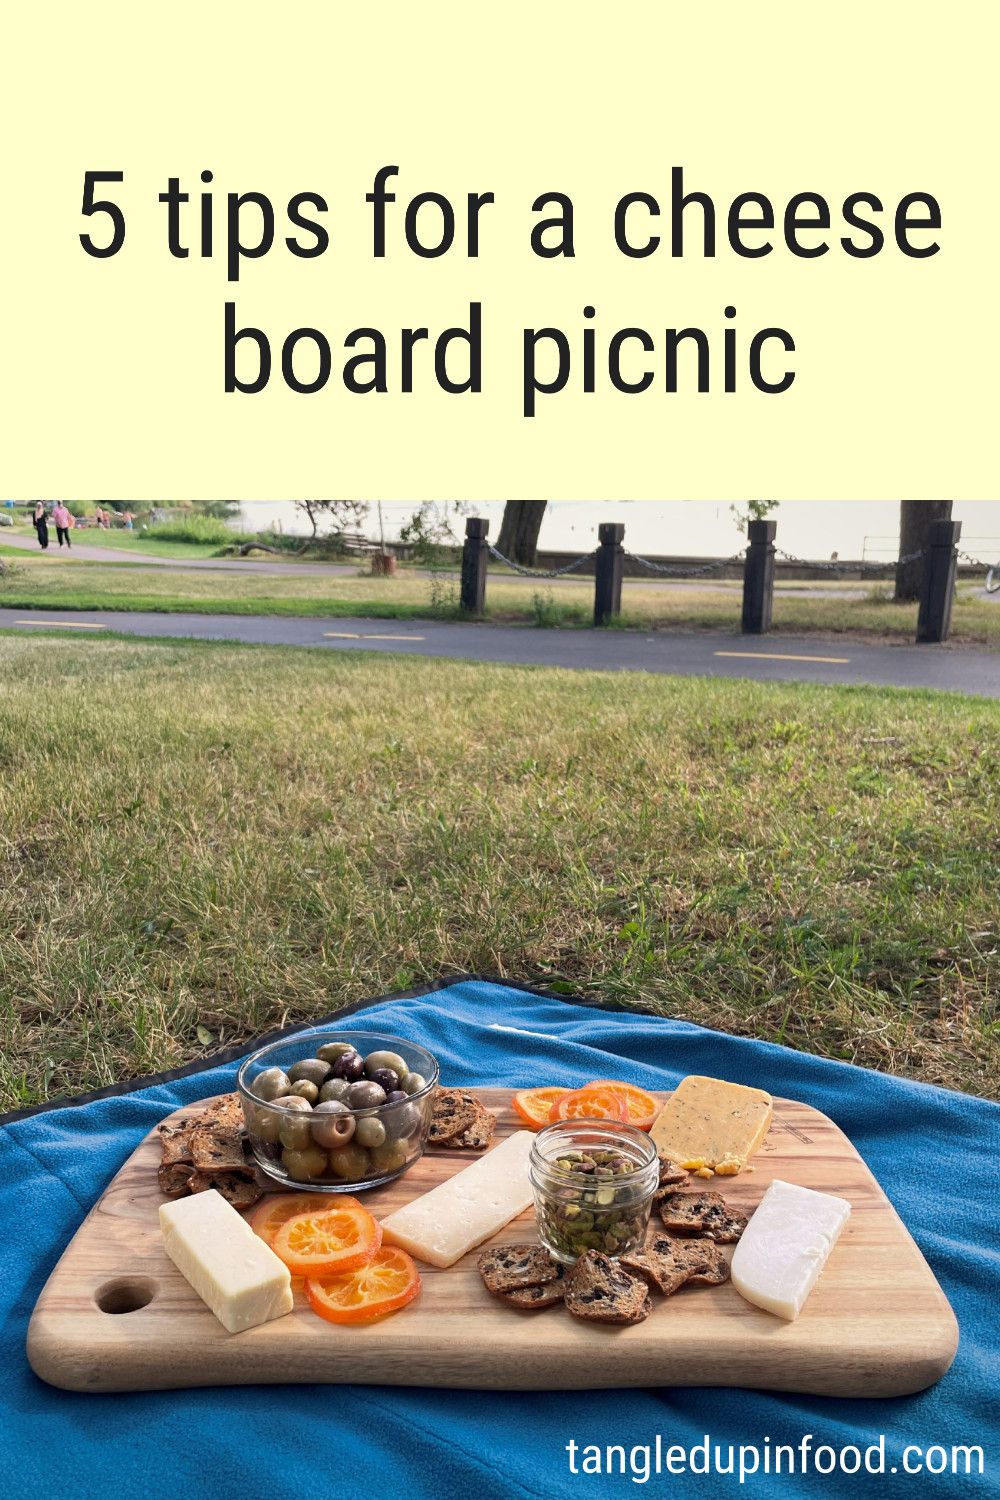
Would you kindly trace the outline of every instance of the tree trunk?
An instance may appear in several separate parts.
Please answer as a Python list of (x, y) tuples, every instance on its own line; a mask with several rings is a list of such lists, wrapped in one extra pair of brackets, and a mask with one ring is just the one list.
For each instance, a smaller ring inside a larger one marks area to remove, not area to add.
[(298, 499), (293, 502), (294, 505), (305, 513), (309, 521), (311, 528), (311, 535), (314, 542), (318, 537), (318, 525), (317, 521), (318, 507), (310, 500)]
[(547, 502), (543, 500), (507, 500), (499, 536), (496, 546), (498, 550), (511, 560), (525, 567), (533, 567), (536, 561), (538, 537)]
[[(937, 521), (951, 519), (953, 502), (949, 500), (901, 500), (900, 505), (899, 559), (912, 553), (925, 550), (929, 544), (931, 524)], [(896, 601), (909, 601), (918, 599), (924, 564), (923, 556), (907, 563), (897, 562), (894, 597)]]

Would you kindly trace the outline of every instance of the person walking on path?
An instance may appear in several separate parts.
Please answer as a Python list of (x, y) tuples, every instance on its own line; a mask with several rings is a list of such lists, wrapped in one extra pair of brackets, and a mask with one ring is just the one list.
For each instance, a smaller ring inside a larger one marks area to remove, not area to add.
[(58, 542), (61, 548), (65, 542), (66, 548), (71, 549), (70, 531), (74, 524), (74, 519), (63, 502), (59, 500), (53, 512), (53, 519), (56, 526)]
[(40, 547), (44, 550), (48, 548), (49, 540), (47, 517), (44, 504), (40, 499), (35, 505), (32, 518)]

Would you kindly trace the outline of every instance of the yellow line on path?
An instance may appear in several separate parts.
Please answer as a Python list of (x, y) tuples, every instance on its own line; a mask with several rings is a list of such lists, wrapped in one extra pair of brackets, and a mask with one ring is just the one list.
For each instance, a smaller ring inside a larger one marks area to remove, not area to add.
[(848, 664), (850, 659), (837, 657), (813, 656), (758, 652), (717, 651), (713, 654), (717, 657), (782, 661), (813, 662), (831, 664)]
[(30, 620), (17, 620), (13, 623), (22, 626), (40, 626), (60, 628), (102, 630), (108, 627), (102, 623), (88, 622), (62, 621), (38, 619)]
[(426, 639), (423, 635), (403, 635), (383, 633), (324, 632), (324, 638), (345, 639), (372, 639), (394, 641), (413, 641), (418, 642)]

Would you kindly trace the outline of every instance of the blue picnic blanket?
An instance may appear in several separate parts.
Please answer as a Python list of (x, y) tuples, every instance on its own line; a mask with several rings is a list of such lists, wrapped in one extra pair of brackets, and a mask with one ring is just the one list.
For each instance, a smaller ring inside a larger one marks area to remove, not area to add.
[[(645, 1087), (670, 1087), (690, 1071), (720, 1076), (806, 1101), (832, 1117), (857, 1144), (929, 1261), (960, 1320), (961, 1347), (950, 1373), (930, 1391), (906, 1399), (855, 1401), (700, 1388), (560, 1393), (486, 1393), (374, 1387), (268, 1386), (123, 1395), (78, 1395), (51, 1389), (32, 1375), (23, 1350), (29, 1314), (46, 1277), (91, 1204), (148, 1130), (174, 1107), (233, 1087), (235, 1064), (13, 1121), (0, 1130), (0, 1329), (0, 1464), (6, 1500), (103, 1496), (103, 1500), (199, 1500), (203, 1496), (315, 1496), (319, 1500), (405, 1494), (408, 1500), (626, 1495), (648, 1487), (688, 1498), (740, 1491), (740, 1447), (756, 1450), (757, 1472), (744, 1478), (755, 1495), (991, 1494), (1000, 1491), (1000, 1346), (997, 1164), (1000, 1160), (1000, 1106), (669, 1019), (593, 1008), (491, 982), (467, 980), (421, 995), (381, 1001), (352, 1015), (351, 1028), (401, 1034), (427, 1046), (440, 1058), (444, 1082), (515, 1087), (623, 1076)], [(804, 1441), (848, 1468), (860, 1449), (861, 1474), (817, 1474), (765, 1473), (766, 1454)], [(970, 1475), (951, 1476), (952, 1448), (981, 1447), (985, 1472)], [(928, 1480), (902, 1471), (905, 1461), (947, 1471)], [(711, 1464), (736, 1471), (700, 1474), (707, 1439)], [(863, 1464), (879, 1467), (883, 1450), (885, 1474), (870, 1478)]]

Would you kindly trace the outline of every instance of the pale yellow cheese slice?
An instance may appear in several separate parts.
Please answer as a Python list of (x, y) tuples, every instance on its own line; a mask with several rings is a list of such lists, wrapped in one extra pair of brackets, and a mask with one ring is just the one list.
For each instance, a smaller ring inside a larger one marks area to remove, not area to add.
[(391, 1213), (381, 1222), (385, 1242), (398, 1245), (419, 1259), (442, 1268), (450, 1266), (478, 1244), (491, 1237), (530, 1205), (534, 1198), (528, 1168), (534, 1137), (531, 1131), (518, 1131), (461, 1171), (418, 1198)]
[(772, 1119), (773, 1103), (770, 1095), (761, 1090), (699, 1075), (690, 1075), (682, 1080), (655, 1120), (650, 1133), (659, 1155), (701, 1175), (737, 1175), (765, 1140)]
[(165, 1252), (229, 1333), (238, 1333), (289, 1313), (294, 1305), (289, 1270), (241, 1216), (215, 1189), (160, 1205), (159, 1216)]

